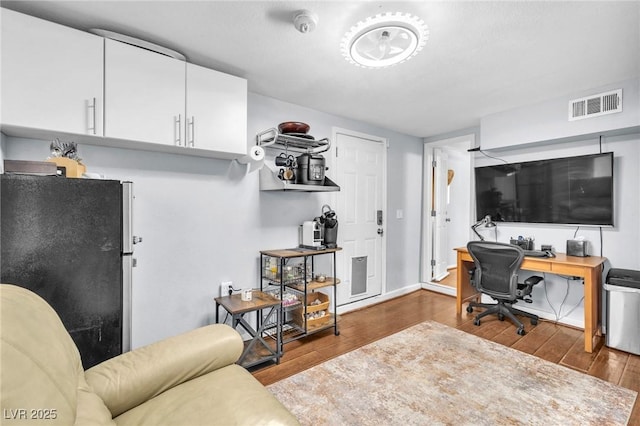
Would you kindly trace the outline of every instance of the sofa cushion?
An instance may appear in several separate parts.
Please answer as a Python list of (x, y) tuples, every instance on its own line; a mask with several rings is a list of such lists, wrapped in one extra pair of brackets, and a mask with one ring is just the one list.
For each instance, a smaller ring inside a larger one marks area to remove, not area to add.
[(84, 375), (94, 391), (102, 398), (114, 417), (160, 394), (165, 391), (197, 377), (233, 363), (239, 358), (243, 348), (243, 343), (239, 334), (229, 326), (220, 323), (196, 329), (134, 350), (103, 362), (87, 370)]
[(77, 404), (77, 408), (75, 426), (115, 426), (116, 424), (112, 419), (111, 413), (97, 394), (96, 395), (86, 381), (84, 375), (80, 375), (78, 383)]
[[(76, 415), (78, 377), (83, 371), (79, 353), (76, 346), (56, 313), (42, 298), (30, 291), (14, 285), (2, 284), (0, 288), (1, 322), (0, 337), (2, 382), (0, 390), (4, 424), (13, 424), (13, 417), (21, 417), (29, 423), (44, 422), (37, 417), (55, 417), (57, 423), (73, 425)], [(23, 412), (8, 410), (24, 410)]]
[(226, 426), (237, 425), (257, 426), (262, 425), (298, 425), (297, 420), (272, 394), (245, 369), (235, 364), (217, 370), (172, 388), (115, 418), (117, 425), (147, 425), (154, 426), (159, 424), (182, 425), (222, 425)]

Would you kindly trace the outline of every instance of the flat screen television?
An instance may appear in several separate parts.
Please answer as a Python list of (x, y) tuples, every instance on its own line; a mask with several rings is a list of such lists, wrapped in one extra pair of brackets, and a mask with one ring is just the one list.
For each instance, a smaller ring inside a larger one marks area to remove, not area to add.
[(613, 152), (563, 158), (488, 166), (475, 168), (476, 206), (478, 220), (488, 215), (496, 222), (509, 222), (606, 226), (613, 226), (614, 213), (613, 186)]

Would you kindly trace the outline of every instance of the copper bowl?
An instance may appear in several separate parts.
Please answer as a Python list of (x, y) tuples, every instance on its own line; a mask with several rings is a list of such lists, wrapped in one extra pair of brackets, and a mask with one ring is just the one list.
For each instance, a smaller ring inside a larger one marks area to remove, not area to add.
[(308, 124), (300, 122), (284, 122), (279, 124), (278, 128), (279, 132), (284, 134), (297, 133), (306, 134), (310, 130), (310, 126)]

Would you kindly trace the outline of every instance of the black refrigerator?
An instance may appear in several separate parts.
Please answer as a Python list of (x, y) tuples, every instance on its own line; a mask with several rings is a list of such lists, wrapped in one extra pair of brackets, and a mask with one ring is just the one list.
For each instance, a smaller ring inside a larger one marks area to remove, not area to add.
[(2, 174), (1, 179), (0, 206), (0, 248), (1, 282), (27, 288), (44, 298), (56, 311), (78, 347), (85, 369), (130, 349), (131, 329), (131, 269), (134, 237), (131, 230), (132, 208), (132, 183), (112, 180), (76, 179), (62, 177)]

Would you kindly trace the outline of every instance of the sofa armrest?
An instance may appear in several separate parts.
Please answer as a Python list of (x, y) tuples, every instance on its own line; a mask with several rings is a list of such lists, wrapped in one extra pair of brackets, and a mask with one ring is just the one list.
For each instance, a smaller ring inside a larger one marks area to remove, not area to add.
[(114, 417), (152, 398), (169, 389), (189, 380), (234, 363), (239, 357), (243, 349), (243, 341), (239, 334), (229, 326), (221, 324), (214, 324), (156, 342), (123, 354), (88, 369), (85, 373), (86, 380), (93, 389), (102, 399)]

